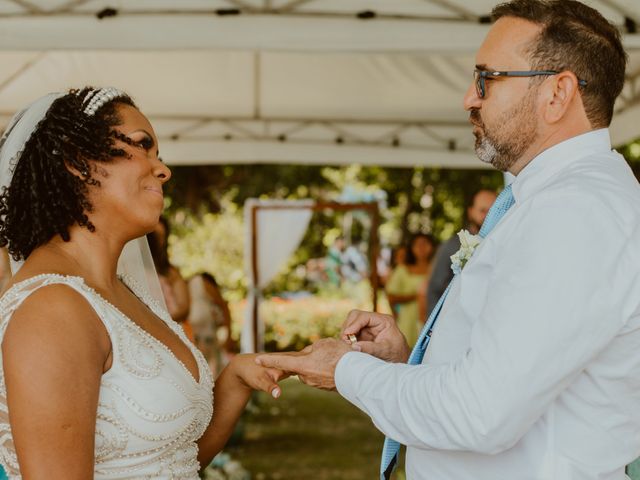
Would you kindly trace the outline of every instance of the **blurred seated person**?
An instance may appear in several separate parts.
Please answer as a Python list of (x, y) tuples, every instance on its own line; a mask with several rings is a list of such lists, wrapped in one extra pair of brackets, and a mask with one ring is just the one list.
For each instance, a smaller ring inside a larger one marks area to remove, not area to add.
[(405, 337), (410, 346), (415, 344), (423, 321), (420, 317), (418, 299), (420, 290), (424, 285), (430, 273), (430, 263), (434, 249), (434, 240), (430, 235), (419, 233), (412, 236), (407, 250), (406, 263), (398, 266), (393, 272), (387, 284), (386, 291), (390, 303), (398, 305), (397, 321), (398, 327)]
[(188, 285), (178, 270), (169, 262), (168, 253), (168, 245), (169, 227), (168, 222), (165, 217), (161, 217), (154, 231), (147, 235), (148, 242), (161, 285), (163, 294), (167, 308), (173, 320), (179, 323), (191, 341), (194, 341), (192, 330), (187, 320), (189, 315), (190, 305), (190, 298)]
[[(456, 253), (460, 248), (460, 241), (458, 235), (456, 234), (442, 244), (437, 251), (433, 264), (432, 273), (426, 291), (426, 309), (423, 321), (427, 321), (426, 320), (447, 287), (453, 277), (453, 272), (451, 269), (451, 261), (450, 257)], [(478, 234), (486, 216), (490, 208), (493, 204), (496, 198), (496, 193), (491, 190), (484, 189), (476, 191), (471, 197), (471, 201), (466, 210), (466, 219), (464, 228), (474, 235)]]
[(189, 281), (189, 289), (191, 301), (189, 320), (194, 336), (194, 343), (203, 354), (207, 360), (215, 378), (225, 365), (227, 360), (227, 355), (235, 350), (235, 346), (231, 338), (231, 317), (228, 305), (221, 293), (216, 279), (210, 273), (204, 272), (192, 277)]

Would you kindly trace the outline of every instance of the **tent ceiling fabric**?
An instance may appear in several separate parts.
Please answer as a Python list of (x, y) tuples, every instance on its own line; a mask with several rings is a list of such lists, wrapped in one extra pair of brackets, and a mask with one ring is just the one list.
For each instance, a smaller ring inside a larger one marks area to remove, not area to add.
[[(151, 120), (161, 140), (162, 157), (170, 164), (244, 163), (378, 164), (391, 166), (440, 165), (447, 167), (483, 168), (473, 153), (473, 140), (461, 100), (469, 85), (475, 50), (487, 31), (486, 17), (497, 1), (487, 0), (221, 0), (117, 0), (0, 0), (0, 129), (17, 109), (44, 93), (87, 84), (116, 86), (129, 92)], [(640, 135), (640, 34), (624, 33), (623, 38), (630, 57), (627, 85), (616, 107), (618, 113), (612, 127), (613, 143), (623, 143)], [(638, 0), (587, 0), (626, 32), (640, 24)]]

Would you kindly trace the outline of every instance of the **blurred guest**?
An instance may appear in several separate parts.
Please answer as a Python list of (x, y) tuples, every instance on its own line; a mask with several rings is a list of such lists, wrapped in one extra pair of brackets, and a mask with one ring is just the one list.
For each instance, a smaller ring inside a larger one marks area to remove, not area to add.
[(192, 277), (189, 281), (189, 290), (191, 298), (191, 305), (189, 317), (189, 322), (193, 330), (195, 344), (206, 358), (215, 378), (226, 362), (226, 354), (235, 350), (231, 336), (231, 317), (228, 305), (221, 293), (217, 282), (211, 274), (205, 272)]
[[(419, 328), (421, 329), (427, 319), (427, 290), (431, 274), (431, 270), (430, 272), (419, 287), (417, 297), (418, 308)], [(432, 262), (430, 266), (432, 269)]]
[(366, 277), (368, 268), (367, 261), (363, 254), (358, 248), (352, 245), (347, 245), (344, 236), (339, 236), (334, 241), (332, 245), (328, 250), (327, 255), (324, 260), (324, 266), (326, 274), (330, 282), (336, 285), (340, 285), (343, 280), (357, 282)]
[(344, 280), (356, 283), (368, 276), (368, 263), (366, 257), (362, 252), (362, 250), (354, 245), (348, 245), (343, 251), (341, 258), (341, 267), (340, 272), (343, 279)]
[[(11, 272), (8, 254), (5, 248), (0, 249), (0, 292), (2, 292), (9, 279), (11, 278)], [(0, 480), (3, 478), (0, 475)]]
[[(456, 234), (440, 246), (437, 252), (434, 260), (432, 273), (426, 289), (426, 309), (422, 320), (425, 321), (450, 282), (453, 277), (450, 257), (456, 253), (460, 247), (460, 241), (457, 234)], [(466, 218), (465, 227), (471, 234), (477, 235), (490, 208), (493, 204), (496, 198), (496, 193), (491, 190), (482, 189), (474, 193), (471, 197), (470, 203), (466, 210)]]
[[(406, 255), (407, 249), (405, 245), (399, 245), (393, 249), (391, 253), (390, 264), (390, 269), (388, 273), (384, 278), (382, 285), (386, 288), (391, 277), (394, 271), (401, 265), (405, 265), (406, 261)], [(390, 300), (387, 295), (387, 299), (393, 315), (396, 319), (400, 305), (399, 303), (395, 303)]]
[(342, 278), (341, 274), (342, 262), (342, 257), (345, 246), (345, 241), (343, 237), (339, 236), (334, 241), (332, 245), (327, 251), (327, 255), (324, 260), (324, 267), (328, 280), (333, 284), (339, 286)]
[(420, 233), (413, 236), (410, 241), (406, 254), (406, 263), (399, 265), (393, 272), (387, 284), (386, 289), (390, 304), (397, 305), (397, 322), (409, 345), (415, 344), (419, 333), (420, 325), (418, 298), (420, 289), (425, 283), (430, 272), (430, 262), (434, 249), (434, 241), (430, 235)]
[(305, 267), (305, 272), (306, 278), (309, 282), (316, 283), (320, 283), (324, 282), (328, 280), (328, 276), (326, 271), (325, 260), (324, 258), (311, 258), (306, 262)]
[(390, 276), (393, 268), (392, 265), (392, 258), (394, 249), (388, 246), (382, 246), (379, 251), (376, 261), (376, 267), (378, 278), (378, 284), (380, 288), (384, 288), (388, 279)]
[(167, 221), (164, 217), (160, 217), (160, 220), (154, 231), (148, 234), (147, 237), (162, 289), (167, 308), (173, 320), (181, 324), (183, 329), (192, 342), (194, 339), (191, 327), (187, 321), (190, 307), (190, 298), (188, 285), (178, 270), (170, 263), (167, 250), (168, 246), (169, 226)]
[(405, 265), (407, 257), (407, 247), (404, 245), (400, 245), (393, 251), (392, 260), (392, 268), (396, 268), (401, 265)]

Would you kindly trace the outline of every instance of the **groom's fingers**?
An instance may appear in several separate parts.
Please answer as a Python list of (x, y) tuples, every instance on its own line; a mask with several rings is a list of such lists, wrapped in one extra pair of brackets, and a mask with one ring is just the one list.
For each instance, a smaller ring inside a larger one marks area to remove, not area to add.
[(357, 337), (358, 341), (374, 341), (376, 338), (376, 334), (371, 331), (370, 329), (366, 328), (361, 330)]
[(266, 371), (267, 375), (275, 382), (278, 382), (287, 378), (291, 375), (290, 374), (281, 370), (273, 368), (267, 368)]
[(358, 332), (354, 331), (354, 325), (363, 326), (366, 322), (363, 321), (366, 317), (367, 312), (360, 310), (351, 310), (348, 314), (346, 319), (343, 324), (342, 333), (346, 333), (347, 328), (350, 334), (355, 334)]
[(342, 329), (341, 336), (344, 340), (348, 340), (348, 335), (354, 335), (358, 336), (362, 330), (368, 327), (370, 323), (370, 317), (367, 312), (356, 310), (352, 310), (348, 315)]
[(309, 345), (299, 351), (291, 351), (275, 353), (267, 353), (256, 356), (256, 363), (263, 365), (267, 365), (262, 363), (262, 359), (267, 358), (273, 356), (284, 356), (299, 357), (308, 355), (313, 349), (313, 345)]
[(369, 341), (359, 341), (357, 345), (360, 347), (361, 352), (369, 354), (378, 358), (382, 358), (383, 354), (384, 346), (380, 344)]
[(354, 309), (349, 312), (345, 321), (343, 325), (343, 329), (344, 328), (352, 323), (364, 312), (361, 310)]
[(348, 340), (348, 335), (355, 335), (360, 339), (374, 339), (377, 333), (389, 325), (394, 320), (390, 316), (372, 312), (353, 310), (349, 314), (343, 326), (341, 337)]
[(299, 351), (292, 351), (273, 353), (264, 353), (257, 355), (255, 359), (257, 364), (263, 365), (262, 360), (269, 357), (274, 356), (303, 356), (309, 353), (312, 346), (310, 345)]
[(285, 372), (300, 373), (304, 371), (303, 366), (303, 359), (306, 354), (301, 354), (301, 352), (288, 352), (286, 353), (259, 355), (256, 359), (257, 363), (268, 368), (273, 368), (285, 371)]

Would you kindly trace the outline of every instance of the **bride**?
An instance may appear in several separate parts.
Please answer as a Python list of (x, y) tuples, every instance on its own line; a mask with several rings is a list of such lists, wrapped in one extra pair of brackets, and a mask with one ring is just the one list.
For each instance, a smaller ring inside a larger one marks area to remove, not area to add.
[(0, 461), (11, 479), (198, 479), (198, 472), (222, 449), (254, 388), (279, 396), (281, 372), (258, 366), (251, 355), (238, 355), (213, 383), (206, 361), (164, 309), (155, 272), (149, 272), (145, 234), (153, 230), (163, 209), (163, 186), (172, 174), (159, 158), (158, 142), (152, 126), (127, 95), (113, 88), (98, 89), (87, 88), (42, 97), (13, 118), (0, 144), (0, 246), (8, 246), (15, 273), (0, 300)]

